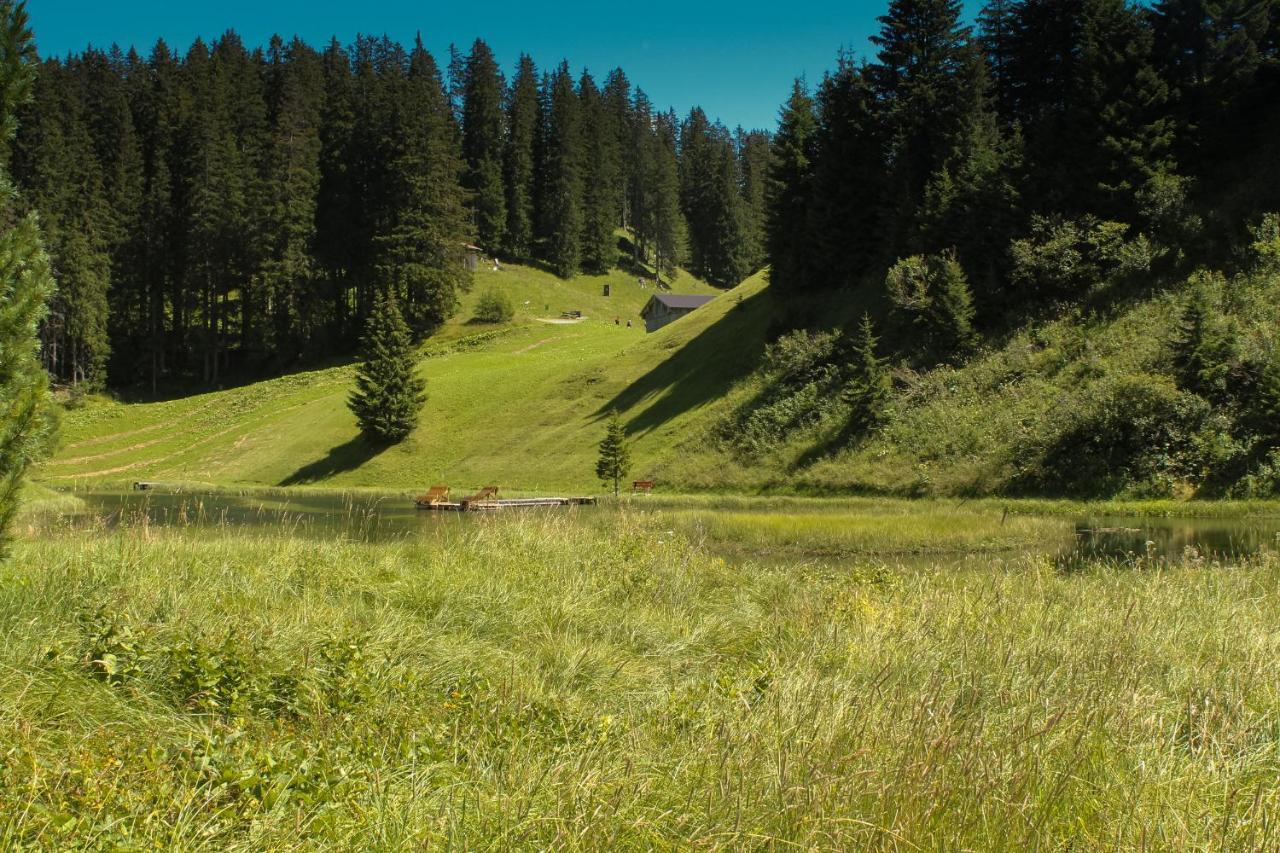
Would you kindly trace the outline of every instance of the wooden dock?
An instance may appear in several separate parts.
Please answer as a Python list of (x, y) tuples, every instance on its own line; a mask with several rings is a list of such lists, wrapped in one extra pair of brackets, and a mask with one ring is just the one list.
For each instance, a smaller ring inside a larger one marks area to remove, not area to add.
[(596, 497), (541, 497), (533, 498), (465, 500), (459, 502), (437, 501), (432, 502), (416, 501), (417, 507), (422, 510), (463, 512), (488, 511), (516, 508), (596, 505)]

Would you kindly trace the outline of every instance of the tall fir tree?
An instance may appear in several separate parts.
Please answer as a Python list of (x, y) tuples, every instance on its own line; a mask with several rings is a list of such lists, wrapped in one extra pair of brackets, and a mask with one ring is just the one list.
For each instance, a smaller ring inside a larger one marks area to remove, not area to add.
[(400, 311), (394, 294), (377, 294), (368, 318), (362, 342), (361, 362), (356, 373), (355, 388), (349, 399), (349, 407), (356, 417), (359, 429), (366, 439), (376, 444), (395, 444), (406, 438), (417, 424), (420, 410), (426, 399), (426, 384), (416, 373), (416, 366), (409, 328)]
[(768, 187), (768, 253), (771, 283), (781, 291), (799, 292), (809, 286), (808, 218), (812, 195), (812, 147), (816, 124), (814, 103), (803, 80), (795, 80), (789, 98), (781, 111)]
[(609, 124), (599, 90), (590, 74), (584, 70), (578, 85), (582, 141), (583, 172), (582, 215), (582, 267), (592, 273), (604, 273), (614, 266), (617, 256), (617, 241), (613, 233), (617, 222), (616, 186), (620, 169), (620, 155), (616, 146), (616, 137)]
[(549, 81), (543, 146), (544, 156), (543, 232), (545, 236), (544, 256), (556, 274), (563, 278), (573, 277), (579, 270), (582, 262), (583, 184), (583, 160), (581, 108), (567, 64), (563, 61)]
[(324, 99), (324, 72), (320, 56), (297, 38), (286, 47), (277, 37), (269, 49), (268, 103), (271, 141), (265, 162), (265, 209), (262, 216), (266, 242), (260, 275), (265, 317), (262, 356), (277, 364), (292, 364), (322, 351), (323, 332), (331, 324), (329, 301), (319, 289), (319, 273), (316, 261), (316, 219), (321, 177), (321, 128)]
[(462, 99), (462, 151), (465, 162), (464, 186), (470, 192), (476, 238), (481, 246), (496, 254), (503, 246), (507, 222), (505, 189), (503, 177), (504, 128), (503, 102), (504, 82), (493, 53), (483, 40), (477, 38), (465, 63)]
[(507, 100), (507, 133), (504, 155), (504, 169), (507, 220), (504, 235), (504, 251), (517, 261), (533, 257), (535, 228), (535, 154), (540, 124), (537, 69), (529, 55), (521, 54)]
[(380, 189), (385, 206), (380, 213), (378, 230), (374, 238), (375, 254), (374, 271), (381, 288), (395, 294), (413, 334), (420, 337), (438, 327), (454, 311), (459, 292), (470, 287), (470, 275), (463, 264), (463, 247), (467, 236), (466, 213), (460, 182), (463, 165), (458, 143), (458, 136), (437, 66), (419, 38), (410, 53), (406, 71), (391, 73), (387, 122), (383, 139), (387, 183)]

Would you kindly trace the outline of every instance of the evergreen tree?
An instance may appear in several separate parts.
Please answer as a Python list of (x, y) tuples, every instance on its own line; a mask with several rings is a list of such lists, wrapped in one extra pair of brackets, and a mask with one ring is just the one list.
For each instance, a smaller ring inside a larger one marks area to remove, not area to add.
[(73, 84), (72, 70), (55, 61), (45, 62), (35, 85), (31, 108), (21, 118), (31, 129), (20, 138), (15, 151), (15, 174), (28, 190), (30, 200), (44, 215), (44, 232), (54, 273), (60, 284), (40, 333), (45, 364), (52, 376), (79, 388), (94, 390), (104, 385), (110, 345), (108, 333), (108, 292), (110, 288), (110, 238), (114, 217), (104, 192), (101, 169), (86, 118), (83, 91)]
[(596, 466), (597, 477), (606, 484), (612, 483), (615, 497), (619, 496), (621, 483), (628, 475), (631, 465), (630, 449), (627, 443), (625, 430), (616, 411), (610, 415), (606, 429), (606, 433), (599, 447), (599, 455)]
[(604, 273), (614, 266), (617, 256), (617, 242), (613, 232), (617, 222), (616, 186), (621, 162), (616, 146), (616, 137), (608, 123), (600, 93), (591, 75), (584, 71), (578, 85), (583, 142), (583, 151), (582, 260), (583, 267), (592, 273)]
[(271, 139), (265, 166), (266, 200), (262, 218), (266, 243), (260, 276), (265, 315), (263, 353), (277, 363), (290, 364), (320, 351), (323, 330), (330, 324), (330, 308), (317, 288), (316, 241), (317, 200), (320, 188), (321, 139), (324, 93), (324, 71), (320, 57), (297, 38), (286, 48), (277, 37), (270, 46), (268, 101)]
[(8, 174), (10, 146), (16, 127), (16, 109), (29, 98), (34, 71), (35, 51), (23, 4), (0, 0), (0, 414), (0, 556), (4, 555), (6, 534), (18, 505), (18, 495), (26, 468), (41, 455), (51, 437), (53, 421), (47, 393), (47, 376), (40, 366), (37, 329), (55, 285), (42, 246), (37, 214), (17, 210), (17, 196)]
[(816, 98), (817, 119), (811, 133), (808, 201), (801, 211), (798, 199), (795, 214), (804, 218), (789, 225), (794, 239), (800, 239), (802, 229), (807, 235), (808, 247), (796, 245), (787, 249), (794, 254), (796, 270), (791, 276), (797, 288), (850, 289), (858, 285), (871, 269), (883, 262), (885, 250), (892, 251), (884, 226), (885, 143), (880, 122), (880, 108), (865, 70), (841, 54), (835, 72), (824, 77)]
[(516, 259), (527, 259), (533, 256), (535, 213), (535, 151), (540, 122), (537, 75), (535, 66), (531, 57), (521, 54), (507, 103), (507, 134), (504, 162), (507, 219), (504, 248), (507, 254)]
[(891, 398), (891, 380), (886, 364), (877, 354), (878, 343), (870, 316), (864, 313), (856, 331), (846, 330), (844, 337), (847, 343), (848, 359), (845, 368), (845, 383), (841, 394), (843, 401), (850, 406), (848, 433), (859, 433), (883, 423), (887, 416)]
[(886, 172), (887, 187), (880, 200), (886, 219), (884, 234), (891, 246), (906, 247), (912, 234), (919, 229), (918, 207), (927, 183), (959, 145), (967, 107), (971, 102), (972, 64), (981, 60), (968, 46), (969, 29), (961, 24), (959, 0), (891, 0), (887, 13), (878, 19), (882, 28), (871, 40), (878, 47), (877, 62), (866, 70), (883, 111), (884, 133), (887, 145)]
[(710, 124), (701, 108), (693, 108), (680, 129), (680, 156), (681, 205), (688, 226), (690, 267), (693, 273), (717, 285), (730, 286), (737, 284), (748, 271), (746, 217), (739, 178), (737, 158), (732, 139), (723, 124)]
[(634, 178), (635, 159), (631, 152), (634, 140), (631, 84), (622, 69), (616, 67), (607, 77), (602, 90), (602, 119), (606, 133), (612, 134), (612, 145), (616, 158), (616, 171), (612, 176), (614, 184), (608, 189), (612, 199), (614, 224), (625, 228), (631, 225), (629, 198), (630, 186)]
[(778, 132), (774, 142), (774, 155), (768, 183), (768, 255), (771, 266), (770, 279), (773, 285), (784, 291), (799, 291), (809, 286), (808, 217), (812, 196), (812, 141), (816, 126), (814, 104), (802, 80), (796, 80), (791, 95), (781, 113)]
[(767, 206), (767, 183), (771, 141), (768, 132), (761, 130), (745, 131), (739, 127), (735, 133), (735, 145), (738, 162), (738, 172), (741, 178), (741, 192), (743, 204), (743, 238), (742, 256), (748, 272), (753, 272), (761, 268), (766, 261), (765, 247)]
[(1218, 402), (1228, 399), (1230, 374), (1236, 355), (1233, 335), (1222, 317), (1220, 307), (1216, 305), (1207, 281), (1203, 277), (1193, 284), (1189, 298), (1181, 314), (1173, 341), (1173, 361), (1178, 381), (1183, 388)]
[(544, 146), (545, 158), (543, 229), (545, 236), (545, 257), (558, 277), (569, 278), (578, 273), (582, 260), (582, 234), (583, 164), (581, 110), (567, 63), (561, 63), (551, 80), (548, 100)]
[(949, 360), (967, 354), (976, 340), (973, 324), (975, 314), (966, 276), (953, 250), (925, 256), (914, 256), (899, 260), (889, 271), (885, 282), (890, 301), (903, 326), (902, 338), (914, 341), (916, 352), (923, 357)]
[(460, 183), (462, 166), (456, 130), (435, 62), (418, 39), (409, 57), (407, 71), (390, 71), (389, 109), (384, 137), (386, 180), (379, 193), (382, 206), (374, 239), (374, 273), (382, 288), (396, 295), (413, 335), (421, 336), (436, 328), (454, 311), (458, 292), (470, 286), (470, 275), (463, 265), (463, 247), (467, 236), (465, 208)]
[(426, 399), (424, 382), (417, 374), (410, 333), (393, 294), (377, 295), (367, 322), (362, 343), (362, 359), (356, 375), (356, 387), (349, 399), (349, 407), (356, 417), (360, 431), (369, 441), (379, 444), (392, 444), (404, 440), (416, 426), (421, 408)]
[(503, 175), (504, 133), (503, 98), (504, 83), (493, 53), (482, 40), (477, 38), (465, 63), (462, 110), (462, 150), (465, 161), (464, 186), (470, 192), (476, 238), (481, 246), (494, 253), (502, 248), (507, 224), (506, 202)]
[(672, 280), (685, 254), (687, 235), (686, 224), (679, 205), (679, 184), (677, 160), (677, 132), (678, 120), (673, 110), (659, 116), (649, 137), (647, 146), (649, 153), (641, 180), (645, 183), (643, 232), (646, 236), (644, 242), (652, 249), (654, 269), (660, 281), (664, 275)]

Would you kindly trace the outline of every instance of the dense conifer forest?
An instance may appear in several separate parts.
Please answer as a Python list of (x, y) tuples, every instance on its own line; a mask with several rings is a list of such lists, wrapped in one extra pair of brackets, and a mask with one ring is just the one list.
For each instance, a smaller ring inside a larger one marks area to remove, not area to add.
[(355, 348), (377, 292), (393, 292), (415, 337), (427, 335), (452, 313), (459, 291), (471, 285), (464, 258), (471, 243), (494, 257), (544, 264), (563, 278), (630, 263), (640, 276), (670, 275), (679, 263), (711, 281), (730, 286), (761, 265), (768, 134), (728, 129), (695, 110), (684, 120), (656, 108), (619, 68), (598, 80), (563, 63), (541, 72), (527, 55), (519, 57), (509, 82), (489, 47), (478, 39), (466, 54), (453, 49), (443, 70), (419, 40), (408, 49), (383, 37), (315, 48), (296, 39), (255, 50), (229, 31), (210, 44), (198, 40), (182, 55), (159, 41), (145, 57), (134, 50), (93, 50), (40, 63), (34, 99), (20, 114), (13, 170), (29, 205), (40, 212), (60, 286), (42, 331), (44, 362), (55, 380), (86, 391), (111, 385), (149, 388), (217, 385), (229, 378), (265, 375)]

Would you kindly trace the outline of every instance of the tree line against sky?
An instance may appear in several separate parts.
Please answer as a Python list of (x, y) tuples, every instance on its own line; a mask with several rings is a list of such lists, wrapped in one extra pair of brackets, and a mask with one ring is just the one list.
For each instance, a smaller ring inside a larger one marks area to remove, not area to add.
[(160, 41), (145, 59), (134, 51), (96, 50), (40, 63), (33, 99), (22, 111), (13, 167), (28, 204), (40, 211), (60, 286), (41, 332), (45, 365), (56, 380), (92, 390), (105, 384), (218, 383), (229, 373), (264, 374), (354, 348), (378, 293), (393, 293), (415, 337), (426, 335), (448, 317), (471, 280), (463, 259), (471, 242), (493, 256), (543, 264), (562, 278), (630, 264), (641, 274), (671, 276), (679, 263), (716, 284), (731, 285), (763, 263), (764, 190), (769, 142), (765, 132), (730, 131), (695, 108), (684, 120), (656, 108), (619, 68), (598, 82), (587, 70), (575, 75), (567, 63), (540, 72), (528, 56), (520, 56), (509, 82), (482, 39), (441, 68), (419, 41), (407, 48), (385, 38), (360, 37), (347, 48), (334, 41), (322, 50), (276, 38), (263, 50), (249, 49), (232, 31), (210, 44), (198, 41), (181, 57)]

